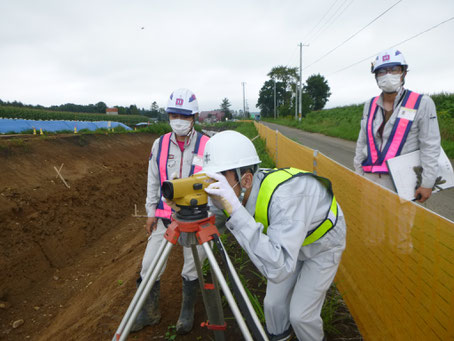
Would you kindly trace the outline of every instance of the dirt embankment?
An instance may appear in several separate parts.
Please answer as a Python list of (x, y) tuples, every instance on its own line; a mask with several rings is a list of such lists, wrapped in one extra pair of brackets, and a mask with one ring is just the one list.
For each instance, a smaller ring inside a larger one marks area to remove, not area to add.
[[(144, 219), (132, 218), (136, 203), (140, 214), (144, 214), (143, 206), (145, 197), (148, 154), (155, 136), (147, 134), (124, 134), (120, 135), (93, 135), (0, 139), (0, 268), (2, 273), (0, 285), (0, 339), (13, 340), (35, 339), (50, 340), (99, 340), (111, 338), (136, 288), (134, 283), (146, 242), (146, 237), (143, 228)], [(61, 172), (70, 187), (66, 187), (53, 168), (63, 165)]]

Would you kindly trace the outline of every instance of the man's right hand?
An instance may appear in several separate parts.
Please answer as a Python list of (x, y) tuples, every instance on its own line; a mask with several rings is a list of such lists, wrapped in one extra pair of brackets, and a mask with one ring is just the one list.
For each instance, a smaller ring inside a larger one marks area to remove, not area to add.
[(157, 217), (148, 217), (146, 223), (145, 228), (148, 236), (150, 236), (153, 230), (154, 231), (155, 231), (157, 227)]

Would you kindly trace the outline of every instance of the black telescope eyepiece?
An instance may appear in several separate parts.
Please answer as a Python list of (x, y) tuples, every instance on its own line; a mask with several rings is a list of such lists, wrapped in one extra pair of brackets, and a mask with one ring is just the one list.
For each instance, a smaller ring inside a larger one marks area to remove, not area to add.
[(171, 200), (174, 198), (174, 192), (173, 183), (170, 181), (164, 181), (161, 187), (162, 194), (164, 198)]

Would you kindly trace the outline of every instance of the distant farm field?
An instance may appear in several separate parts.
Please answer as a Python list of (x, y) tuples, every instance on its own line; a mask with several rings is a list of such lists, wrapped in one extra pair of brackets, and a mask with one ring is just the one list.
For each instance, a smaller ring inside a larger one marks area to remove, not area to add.
[(148, 117), (137, 115), (111, 115), (99, 114), (79, 113), (58, 111), (54, 111), (43, 109), (36, 109), (23, 107), (7, 106), (0, 106), (0, 117), (7, 118), (16, 118), (36, 120), (63, 120), (86, 121), (114, 121), (123, 123), (127, 125), (134, 125), (140, 122), (147, 121)]

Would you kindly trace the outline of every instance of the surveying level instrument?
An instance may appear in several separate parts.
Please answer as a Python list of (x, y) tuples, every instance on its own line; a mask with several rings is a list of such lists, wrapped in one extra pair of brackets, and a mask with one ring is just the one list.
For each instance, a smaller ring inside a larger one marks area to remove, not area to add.
[(204, 189), (210, 184), (214, 182), (214, 180), (208, 177), (203, 173), (197, 173), (187, 178), (170, 180), (164, 181), (161, 188), (163, 197), (173, 202), (177, 206), (176, 211), (176, 215), (181, 220), (195, 220), (204, 218), (208, 216), (208, 196)]
[[(179, 240), (184, 241), (184, 245), (190, 245), (193, 254), (204, 304), (208, 320), (201, 325), (213, 330), (215, 341), (225, 341), (224, 331), (226, 327), (219, 290), (219, 284), (246, 341), (261, 340), (268, 341), (267, 336), (243, 287), (238, 275), (225, 250), (219, 237), (219, 233), (215, 225), (215, 215), (208, 215), (208, 197), (204, 190), (212, 181), (204, 174), (197, 174), (188, 178), (168, 181), (164, 182), (161, 190), (163, 195), (166, 199), (174, 201), (179, 209), (174, 215), (174, 219), (168, 227), (158, 251), (137, 290), (114, 336), (111, 341), (121, 341), (126, 340), (132, 326), (169, 255), (172, 248)], [(213, 239), (216, 244), (227, 267), (231, 282), (237, 294), (237, 301), (241, 307), (241, 311), (236, 302), (209, 244)], [(211, 267), (213, 284), (204, 283), (202, 268), (196, 245), (202, 245)]]

